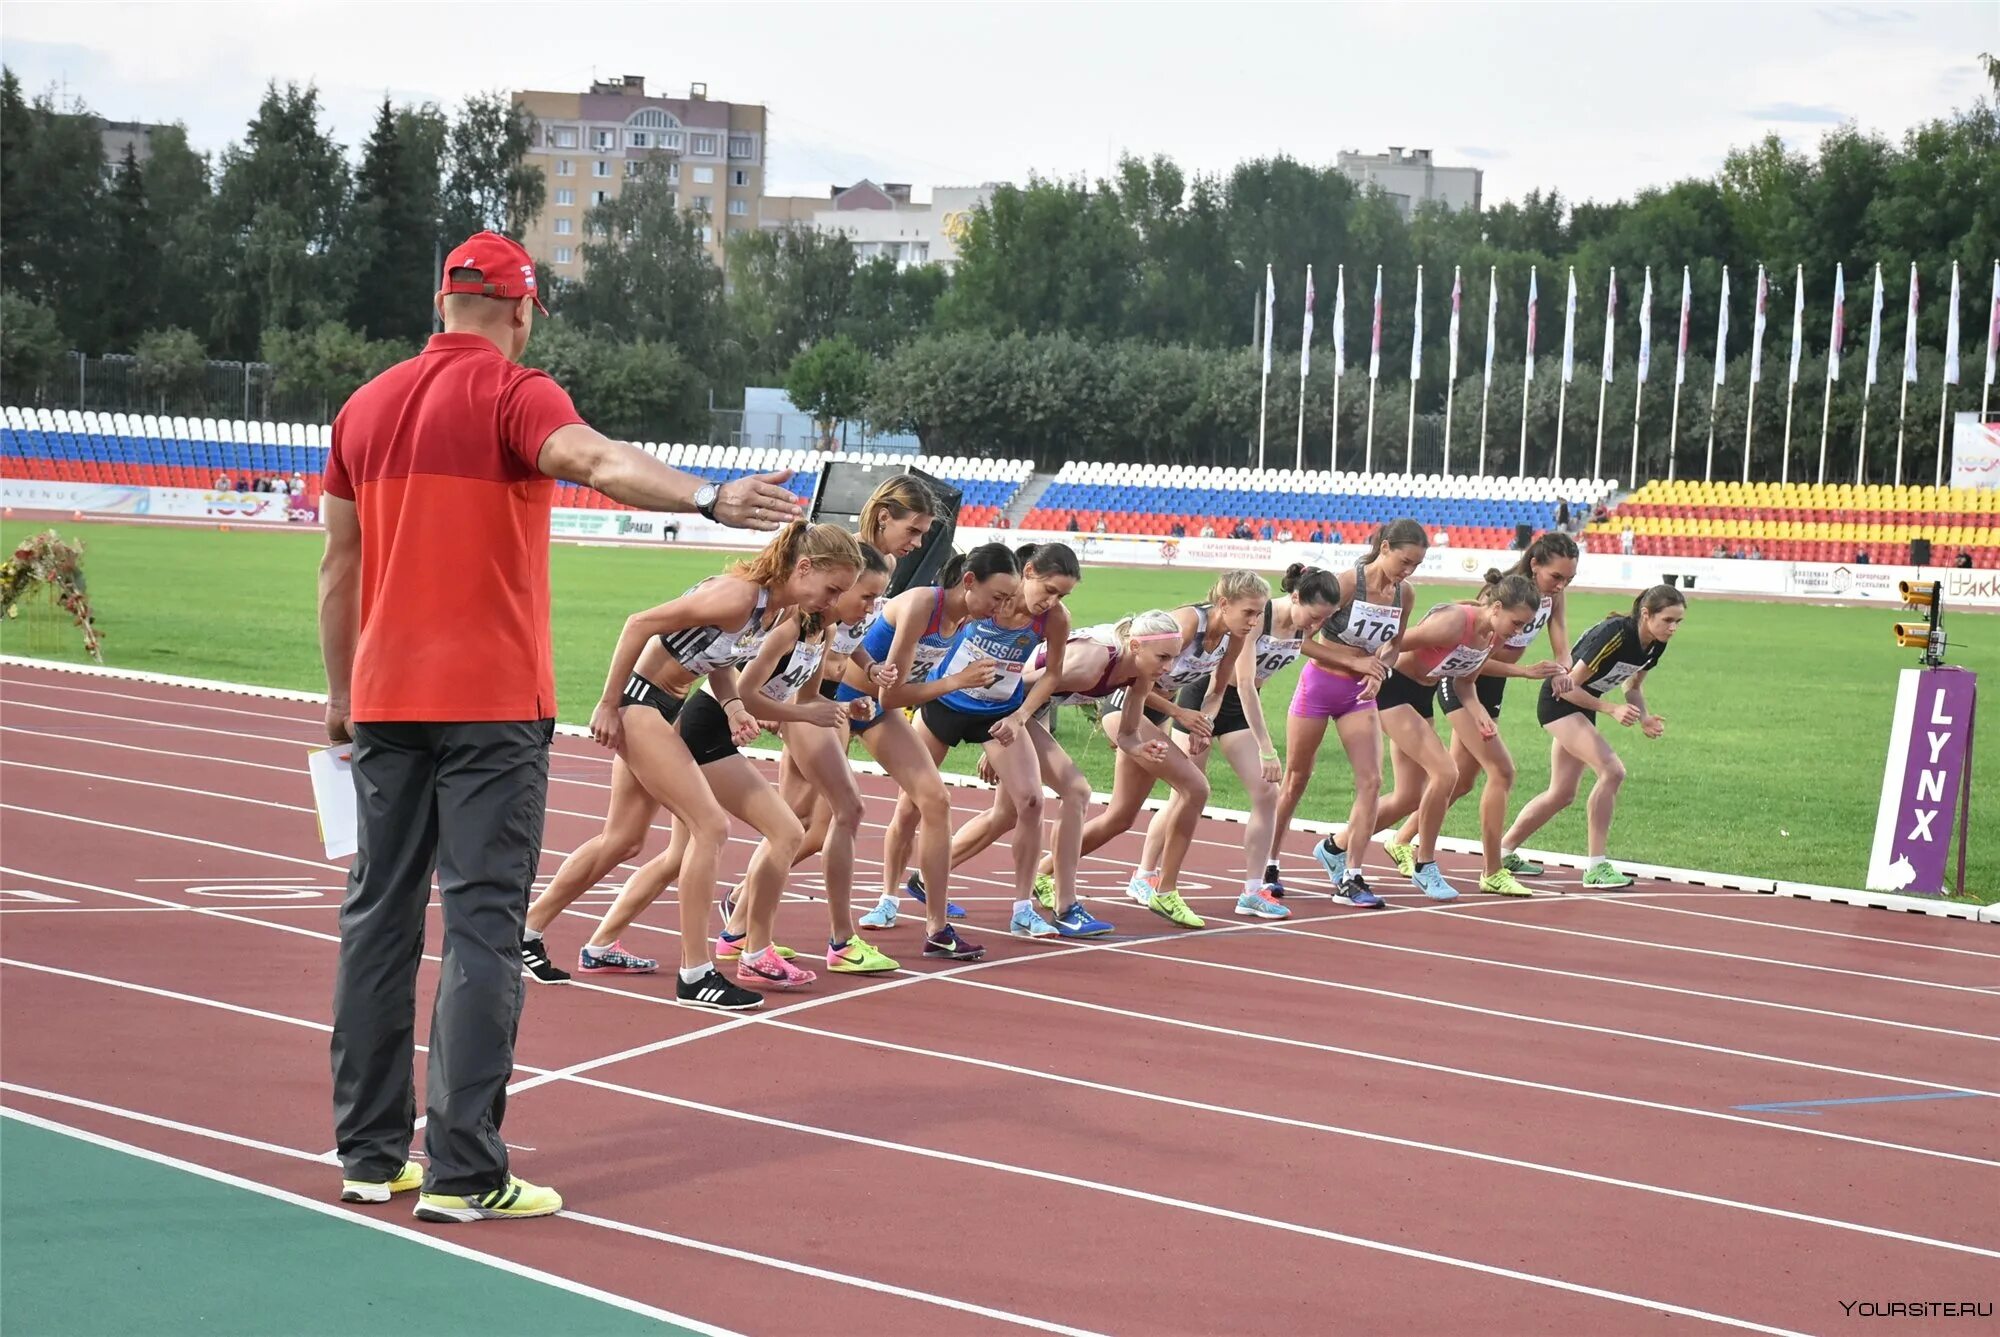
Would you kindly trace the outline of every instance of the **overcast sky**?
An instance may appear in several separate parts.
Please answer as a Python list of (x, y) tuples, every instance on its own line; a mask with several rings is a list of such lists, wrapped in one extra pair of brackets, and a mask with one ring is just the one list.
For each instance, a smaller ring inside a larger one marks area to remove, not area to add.
[(1274, 153), (1325, 163), (1341, 148), (1433, 147), (1440, 161), (1484, 167), (1489, 202), (1552, 185), (1572, 199), (1607, 199), (1717, 168), (1725, 152), (1773, 130), (1803, 148), (1846, 119), (1895, 137), (1914, 124), (1971, 103), (1986, 86), (1975, 56), (2000, 50), (2000, 3), (1452, 6), (892, 5), (334, 3), (293, 4), (0, 4), (0, 55), (32, 92), (55, 84), (110, 119), (186, 122), (197, 148), (218, 149), (240, 137), (267, 78), (317, 82), (337, 137), (351, 145), (364, 138), (380, 97), (452, 104), (471, 90), (528, 88), (584, 90), (593, 75), (644, 74), (650, 89), (684, 95), (691, 81), (706, 81), (712, 97), (768, 104), (770, 191), (814, 194), (863, 176), (930, 186), (1103, 172), (1118, 152), (1163, 153), (1203, 170)]

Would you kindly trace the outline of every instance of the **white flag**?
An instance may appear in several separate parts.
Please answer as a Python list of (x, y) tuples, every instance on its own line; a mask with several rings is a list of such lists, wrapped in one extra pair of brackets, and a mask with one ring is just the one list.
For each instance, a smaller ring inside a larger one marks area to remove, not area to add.
[(1879, 262), (1875, 265), (1871, 320), (1865, 385), (1872, 386), (1877, 383), (1878, 358), (1881, 339), (1881, 327), (1884, 299), (1881, 269)]
[[(1489, 273), (1489, 307), (1484, 365), (1484, 378), (1489, 383), (1492, 375), (1497, 318), (1497, 266), (1491, 266)], [(2000, 333), (2000, 301), (1996, 301), (1996, 333)]]
[(1410, 374), (1411, 382), (1421, 379), (1423, 332), (1422, 289), (1423, 283), (1423, 269), (1419, 264), (1416, 276), (1416, 292), (1413, 339)]
[(1725, 265), (1722, 272), (1721, 291), (1718, 312), (1716, 351), (1714, 363), (1714, 383), (1719, 386), (1725, 383), (1726, 352), (1729, 318), (1729, 300), (1730, 290), (1729, 271)]
[(1645, 270), (1640, 315), (1640, 340), (1637, 365), (1637, 381), (1643, 385), (1648, 379), (1651, 353), (1651, 339), (1650, 330), (1653, 292), (1649, 265)]
[(1804, 305), (1802, 265), (1795, 271), (1795, 300), (1794, 323), (1789, 372), (1790, 382), (1795, 385), (1799, 379), (1802, 350), (1802, 333)]
[(1378, 380), (1382, 337), (1382, 266), (1378, 265), (1374, 294), (1369, 377), (1371, 381)]
[(1960, 367), (1959, 348), (1960, 338), (1959, 315), (1959, 266), (1954, 260), (1948, 311), (1948, 320), (1945, 356), (1944, 385), (1956, 385), (1960, 383)]
[(1454, 282), (1451, 297), (1451, 311), (1448, 332), (1448, 342), (1449, 379), (1454, 385), (1457, 379), (1458, 363), (1458, 341), (1460, 322), (1461, 288), (1461, 277), (1459, 267), (1454, 267)]
[(1345, 344), (1344, 331), (1345, 319), (1344, 264), (1337, 267), (1337, 277), (1336, 298), (1333, 317), (1334, 325), (1333, 341), (1336, 358), (1336, 376), (1344, 374), (1345, 368)]
[(1994, 263), (1992, 291), (1989, 310), (1988, 337), (1984, 385), (1991, 386), (1996, 380), (1996, 362), (2000, 360), (2000, 260)]
[(1908, 306), (1906, 321), (1905, 382), (1912, 383), (1918, 382), (1917, 329), (1919, 306), (1919, 278), (1917, 268), (1913, 261), (1910, 271)]
[(1844, 339), (1844, 266), (1837, 262), (1833, 307), (1830, 329), (1827, 374), (1830, 381), (1840, 380), (1840, 356)]
[(1308, 264), (1305, 305), (1301, 351), (1301, 379), (1304, 380), (1309, 375), (1310, 361), (1310, 349), (1314, 327), (1314, 308), (1316, 295), (1314, 286), (1312, 266)]
[(1613, 360), (1615, 321), (1617, 305), (1617, 292), (1615, 270), (1614, 266), (1610, 272), (1605, 323), (1602, 368), (1602, 379), (1606, 384), (1614, 383)]
[(1562, 376), (1564, 383), (1572, 383), (1574, 370), (1574, 333), (1577, 302), (1573, 265), (1568, 272)]
[(1683, 277), (1683, 292), (1680, 310), (1675, 379), (1676, 385), (1684, 384), (1691, 325), (1691, 280), (1689, 267), (1684, 266)]
[(1538, 291), (1536, 271), (1531, 265), (1531, 278), (1527, 309), (1527, 327), (1526, 354), (1524, 379), (1531, 382), (1534, 377), (1534, 360), (1538, 306)]
[(1273, 327), (1275, 308), (1275, 288), (1271, 265), (1267, 264), (1267, 278), (1265, 300), (1265, 311), (1263, 349), (1263, 373), (1268, 376), (1272, 369), (1273, 339)]
[(1765, 267), (1759, 264), (1753, 322), (1753, 342), (1749, 376), (1752, 383), (1761, 383), (1761, 347), (1767, 324), (1767, 305), (1768, 287)]

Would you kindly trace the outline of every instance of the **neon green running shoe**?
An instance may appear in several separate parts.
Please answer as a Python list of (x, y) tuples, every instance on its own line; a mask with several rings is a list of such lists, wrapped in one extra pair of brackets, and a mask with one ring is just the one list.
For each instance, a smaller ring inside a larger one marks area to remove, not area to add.
[(1486, 893), (1505, 896), (1524, 897), (1533, 896), (1533, 892), (1516, 880), (1512, 872), (1503, 867), (1499, 872), (1481, 877), (1478, 884), (1479, 890)]
[(1582, 884), (1586, 887), (1611, 888), (1624, 888), (1633, 885), (1634, 879), (1622, 873), (1607, 859), (1601, 859), (1594, 863), (1583, 875)]
[(1546, 869), (1541, 865), (1526, 859), (1517, 853), (1505, 853), (1501, 861), (1503, 870), (1517, 877), (1538, 877), (1544, 875)]
[(561, 1209), (564, 1201), (555, 1190), (512, 1177), (507, 1185), (488, 1193), (469, 1197), (426, 1193), (420, 1195), (413, 1214), (420, 1220), (447, 1223), (531, 1218), (552, 1215)]
[(1417, 867), (1414, 855), (1414, 849), (1412, 845), (1393, 843), (1385, 844), (1385, 852), (1405, 878), (1413, 878)]
[(1038, 874), (1034, 883), (1033, 890), (1035, 898), (1042, 907), (1053, 910), (1055, 906), (1056, 882), (1051, 874)]
[(343, 1179), (340, 1198), (342, 1202), (359, 1203), (384, 1203), (390, 1201), (392, 1195), (417, 1189), (422, 1185), (423, 1169), (414, 1162), (406, 1162), (392, 1179), (385, 1181), (355, 1180)]
[(1205, 921), (1196, 915), (1187, 905), (1176, 889), (1164, 889), (1154, 893), (1148, 905), (1151, 911), (1183, 927), (1199, 929), (1205, 927)]
[(840, 949), (829, 948), (827, 952), (827, 968), (834, 973), (870, 974), (891, 972), (900, 968), (898, 962), (880, 951), (857, 933)]

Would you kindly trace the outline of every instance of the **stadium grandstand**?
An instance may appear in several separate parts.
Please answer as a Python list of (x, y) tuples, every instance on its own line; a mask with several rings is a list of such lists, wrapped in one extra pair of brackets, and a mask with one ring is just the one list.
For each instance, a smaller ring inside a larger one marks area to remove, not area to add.
[[(1932, 565), (1950, 565), (1964, 552), (1975, 567), (2000, 568), (2000, 492), (1886, 485), (1651, 482), (1619, 500), (1610, 481), (1273, 471), (1238, 468), (1069, 462), (1049, 481), (1023, 459), (893, 456), (950, 481), (965, 493), (960, 525), (1170, 537), (1230, 536), (1359, 543), (1382, 521), (1409, 515), (1450, 546), (1504, 550), (1514, 545), (1521, 525), (1537, 531), (1556, 526), (1561, 508), (1590, 507), (1589, 542), (1597, 551), (1616, 551), (1629, 528), (1640, 556), (1756, 556), (1776, 560), (1895, 563), (1909, 561), (1911, 540), (1928, 540)], [(308, 499), (317, 498), (330, 430), (326, 425), (11, 408), (0, 409), (0, 473), (28, 480), (178, 488), (251, 490), (260, 479), (299, 480)], [(640, 443), (670, 465), (718, 481), (771, 470), (792, 470), (794, 492), (811, 495), (824, 454), (693, 443)], [(556, 504), (581, 509), (625, 509), (596, 492), (561, 483)]]

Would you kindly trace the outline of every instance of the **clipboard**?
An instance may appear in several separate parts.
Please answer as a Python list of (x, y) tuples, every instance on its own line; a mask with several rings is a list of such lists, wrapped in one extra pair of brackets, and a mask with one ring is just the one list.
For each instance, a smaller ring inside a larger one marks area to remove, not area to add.
[(308, 752), (308, 769), (313, 791), (319, 834), (329, 860), (354, 855), (358, 847), (356, 791), (352, 768), (352, 743)]

